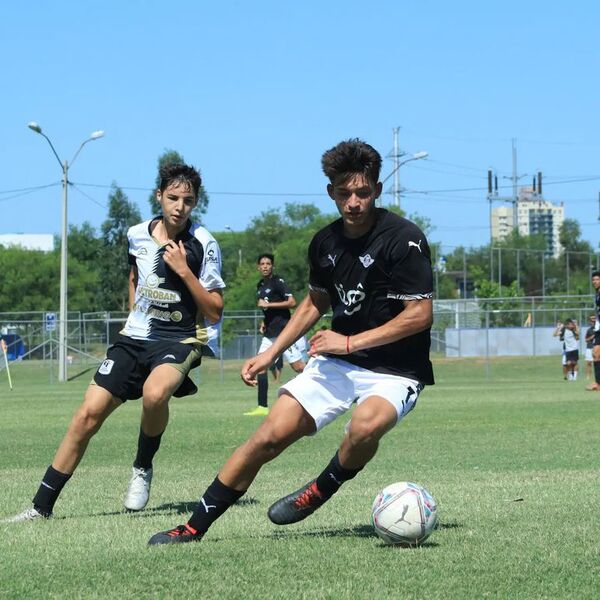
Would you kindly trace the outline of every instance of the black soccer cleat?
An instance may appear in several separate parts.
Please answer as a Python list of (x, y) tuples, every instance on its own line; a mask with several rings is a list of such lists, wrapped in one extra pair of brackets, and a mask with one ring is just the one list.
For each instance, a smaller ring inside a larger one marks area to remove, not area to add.
[(171, 530), (160, 532), (152, 536), (148, 542), (148, 545), (160, 545), (167, 544), (184, 543), (196, 541), (200, 541), (202, 539), (203, 535), (199, 533), (188, 525), (180, 525)]
[(278, 525), (284, 525), (298, 522), (306, 518), (326, 502), (328, 498), (324, 497), (317, 487), (315, 479), (295, 492), (275, 502), (268, 510), (268, 516), (271, 521)]

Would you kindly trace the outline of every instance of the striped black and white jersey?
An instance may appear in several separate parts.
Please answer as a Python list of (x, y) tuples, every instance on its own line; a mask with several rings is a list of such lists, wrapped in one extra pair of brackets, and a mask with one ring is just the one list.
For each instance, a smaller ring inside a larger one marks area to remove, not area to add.
[[(198, 310), (193, 298), (183, 281), (164, 261), (165, 246), (152, 237), (152, 232), (159, 219), (155, 218), (133, 226), (128, 230), (129, 262), (137, 268), (138, 277), (133, 308), (121, 333), (134, 339), (151, 340), (175, 340), (185, 342), (201, 342), (208, 350), (206, 354), (218, 356), (220, 323), (208, 324)], [(203, 227), (188, 221), (187, 226), (174, 241), (182, 241), (186, 252), (186, 260), (191, 270), (206, 290), (222, 289), (226, 286), (221, 277), (221, 255), (219, 246), (214, 237)]]
[[(310, 243), (308, 257), (310, 269), (309, 284), (311, 288), (329, 294), (332, 312), (332, 330), (345, 335), (352, 335), (378, 327), (391, 320), (404, 310), (404, 301), (433, 298), (433, 282), (430, 251), (425, 235), (414, 223), (384, 209), (376, 208), (376, 222), (369, 232), (355, 240), (344, 236), (342, 219), (338, 219), (318, 232)], [(405, 376), (427, 384), (434, 384), (432, 365), (429, 358), (430, 342), (430, 328), (395, 342), (358, 351), (339, 357), (358, 366), (377, 372)]]

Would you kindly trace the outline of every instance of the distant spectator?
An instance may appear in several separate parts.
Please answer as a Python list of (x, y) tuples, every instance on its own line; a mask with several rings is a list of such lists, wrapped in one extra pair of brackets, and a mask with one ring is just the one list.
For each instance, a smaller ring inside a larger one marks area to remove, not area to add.
[(574, 382), (577, 378), (578, 373), (579, 343), (579, 329), (576, 320), (568, 318), (565, 322), (559, 337), (564, 343), (565, 354), (567, 374), (567, 379)]
[(562, 322), (558, 321), (556, 325), (555, 329), (553, 333), (553, 337), (557, 337), (561, 340), (562, 350), (561, 359), (562, 371), (564, 380), (568, 380), (568, 371), (566, 363), (565, 348), (564, 340), (561, 336), (564, 327)]

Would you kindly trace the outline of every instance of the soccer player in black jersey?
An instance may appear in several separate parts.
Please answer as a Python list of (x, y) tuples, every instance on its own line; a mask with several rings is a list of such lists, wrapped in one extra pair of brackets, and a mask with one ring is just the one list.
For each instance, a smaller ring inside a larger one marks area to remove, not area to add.
[[(259, 350), (259, 353), (265, 352), (273, 343), (275, 339), (285, 327), (291, 316), (290, 309), (296, 307), (296, 301), (289, 287), (281, 277), (273, 272), (275, 262), (273, 254), (265, 253), (258, 256), (257, 265), (262, 277), (257, 284), (257, 306), (263, 310), (264, 320), (261, 327), (263, 336)], [(248, 416), (264, 416), (268, 414), (268, 383), (267, 370), (257, 374), (257, 385), (258, 407), (244, 414)], [(300, 340), (284, 351), (283, 355), (290, 366), (296, 373), (301, 373), (304, 367), (303, 354), (303, 348)]]
[(600, 271), (593, 271), (591, 275), (591, 281), (595, 291), (595, 309), (596, 319), (594, 327), (595, 335), (592, 350), (594, 373), (594, 382), (586, 387), (586, 391), (600, 391)]
[(188, 376), (189, 371), (200, 363), (202, 354), (214, 354), (223, 307), (220, 251), (217, 242), (206, 229), (188, 219), (197, 202), (201, 183), (200, 175), (192, 166), (171, 164), (161, 168), (157, 197), (162, 209), (161, 216), (131, 227), (128, 232), (130, 272), (130, 314), (117, 342), (108, 349), (106, 358), (98, 369), (40, 485), (31, 507), (7, 521), (15, 522), (51, 517), (56, 500), (82, 458), (91, 439), (109, 415), (125, 401), (143, 396), (141, 421), (137, 453), (124, 503), (128, 510), (141, 510), (148, 502), (152, 472), (152, 461), (168, 423), (170, 397), (193, 394), (197, 389)]
[(339, 448), (325, 469), (314, 479), (295, 492), (274, 503), (267, 512), (271, 521), (282, 525), (299, 521), (310, 515), (359, 472), (375, 455), (381, 438), (412, 410), (423, 387), (435, 383), (429, 355), (432, 316), (432, 271), (428, 243), (422, 231), (409, 221), (374, 205), (383, 188), (379, 178), (382, 158), (375, 149), (357, 138), (339, 144), (322, 155), (322, 167), (329, 180), (327, 190), (342, 217), (314, 235), (309, 247), (309, 292), (271, 347), (245, 363), (241, 375), (246, 384), (255, 386), (257, 374), (269, 366), (281, 352), (313, 327), (324, 313), (332, 311), (331, 329), (317, 331), (310, 339), (309, 360), (303, 372), (282, 387), (273, 408), (254, 434), (232, 454), (203, 495), (188, 522), (173, 529), (155, 534), (149, 541), (151, 545), (176, 543), (200, 540), (213, 522), (244, 494), (263, 465), (301, 438), (315, 433), (357, 403)]

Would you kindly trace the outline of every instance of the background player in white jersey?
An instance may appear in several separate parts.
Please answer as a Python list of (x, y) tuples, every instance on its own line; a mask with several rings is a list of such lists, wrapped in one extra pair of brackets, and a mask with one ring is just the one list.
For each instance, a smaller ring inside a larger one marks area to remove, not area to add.
[[(264, 253), (258, 256), (257, 265), (262, 277), (257, 284), (257, 306), (263, 310), (264, 318), (261, 328), (263, 335), (259, 349), (259, 353), (266, 351), (285, 327), (291, 316), (290, 309), (296, 307), (296, 301), (289, 287), (283, 278), (273, 272), (275, 262), (274, 255), (269, 253)], [(257, 396), (258, 404), (256, 408), (243, 414), (249, 416), (264, 416), (268, 414), (268, 379), (266, 370), (257, 375)], [(294, 371), (298, 373), (302, 372), (305, 365), (303, 358), (303, 348), (300, 339), (284, 351), (283, 356)]]
[(564, 342), (565, 359), (565, 363), (567, 371), (567, 378), (569, 381), (573, 381), (577, 380), (578, 372), (579, 346), (579, 329), (575, 320), (568, 317), (565, 321), (559, 337)]
[(332, 311), (331, 329), (320, 330), (310, 338), (309, 360), (303, 372), (282, 387), (277, 401), (257, 431), (233, 453), (204, 494), (187, 524), (153, 535), (150, 545), (199, 541), (214, 521), (245, 493), (262, 466), (300, 438), (313, 434), (357, 404), (338, 450), (322, 473), (298, 490), (273, 504), (268, 511), (270, 520), (281, 525), (302, 520), (311, 514), (333, 495), (343, 483), (353, 478), (375, 455), (381, 438), (413, 408), (424, 385), (434, 383), (429, 353), (432, 316), (432, 273), (429, 247), (422, 231), (409, 221), (374, 205), (383, 188), (379, 178), (382, 156), (368, 144), (356, 139), (340, 143), (322, 156), (322, 167), (330, 182), (326, 188), (342, 217), (314, 235), (309, 247), (309, 294), (300, 304), (284, 329), (269, 349), (246, 362), (241, 374), (245, 383), (255, 385), (257, 374), (269, 366), (277, 356), (314, 326), (323, 314)]
[(143, 396), (141, 423), (132, 476), (124, 504), (129, 510), (141, 510), (148, 502), (152, 472), (152, 461), (168, 422), (170, 397), (193, 394), (197, 389), (188, 376), (189, 370), (200, 364), (202, 354), (214, 354), (223, 307), (220, 250), (213, 236), (204, 228), (191, 222), (189, 217), (197, 202), (201, 181), (198, 171), (188, 165), (173, 164), (162, 167), (157, 197), (162, 209), (162, 215), (130, 228), (128, 232), (130, 272), (130, 314), (117, 342), (111, 346), (87, 390), (82, 404), (76, 412), (50, 466), (44, 476), (30, 508), (9, 520), (14, 522), (51, 516), (57, 498), (82, 458), (90, 440), (110, 414), (125, 401)]

